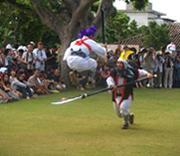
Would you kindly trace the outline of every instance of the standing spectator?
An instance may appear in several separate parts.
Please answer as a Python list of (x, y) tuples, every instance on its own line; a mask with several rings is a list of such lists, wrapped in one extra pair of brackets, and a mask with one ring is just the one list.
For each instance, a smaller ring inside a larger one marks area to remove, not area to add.
[(46, 53), (44, 49), (44, 46), (42, 42), (38, 42), (37, 47), (37, 48), (33, 50), (33, 52), (35, 56), (35, 68), (41, 71), (45, 71), (45, 62), (47, 59)]
[(5, 65), (8, 69), (12, 69), (13, 67), (13, 58), (11, 54), (12, 49), (11, 51), (11, 49), (5, 49), (4, 53), (5, 57)]
[(147, 49), (143, 48), (141, 48), (137, 55), (139, 56), (137, 56), (138, 58), (138, 67), (141, 68), (142, 68), (144, 60), (144, 57), (147, 52)]
[(0, 52), (0, 67), (5, 67), (6, 66), (5, 63), (5, 56), (3, 52), (3, 49), (1, 47)]
[(27, 47), (27, 51), (23, 53), (22, 59), (26, 65), (26, 67), (29, 73), (32, 74), (32, 72), (35, 68), (35, 56), (33, 52), (33, 45), (32, 44), (28, 44)]
[(54, 69), (58, 67), (57, 60), (56, 61), (57, 56), (55, 52), (55, 49), (52, 48), (48, 50), (47, 48), (46, 53), (47, 57), (46, 66), (46, 70), (50, 70), (52, 67)]
[(19, 46), (17, 50), (17, 54), (15, 58), (17, 65), (17, 69), (26, 69), (26, 64), (22, 58), (23, 54), (28, 51), (27, 50), (26, 46)]
[(154, 83), (156, 84), (154, 84), (156, 88), (161, 88), (162, 86), (162, 82), (163, 68), (164, 59), (162, 55), (158, 53), (156, 56), (155, 61), (155, 66), (154, 73), (158, 75), (157, 76), (154, 80)]
[(172, 88), (173, 82), (173, 70), (174, 64), (172, 56), (169, 52), (166, 52), (164, 58), (165, 59), (164, 64), (164, 87), (167, 88)]
[(119, 57), (122, 51), (122, 48), (120, 44), (118, 44), (117, 48), (116, 48), (114, 53), (116, 60), (116, 62)]
[[(155, 52), (156, 52), (154, 48), (150, 48), (147, 53), (146, 53), (144, 57), (144, 61), (142, 65), (143, 69), (144, 69), (151, 73), (152, 74), (153, 74), (155, 67), (155, 59), (156, 55)], [(147, 85), (147, 87), (153, 87), (154, 86), (153, 81), (153, 79), (151, 79)]]
[(180, 87), (180, 53), (177, 53), (177, 55), (175, 59), (174, 70), (174, 87)]

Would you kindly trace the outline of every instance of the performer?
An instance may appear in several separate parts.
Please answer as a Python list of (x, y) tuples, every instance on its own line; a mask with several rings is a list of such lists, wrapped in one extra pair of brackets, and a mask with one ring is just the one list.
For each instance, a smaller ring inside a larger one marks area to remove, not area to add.
[(137, 79), (141, 77), (143, 77), (152, 78), (153, 76), (149, 73), (146, 71), (142, 69), (136, 69), (131, 66), (128, 63), (128, 62), (120, 58), (117, 62), (116, 64), (116, 68), (114, 69), (113, 70), (111, 74), (107, 79), (106, 81), (108, 86), (111, 87), (112, 87), (112, 99), (114, 107), (115, 110), (118, 116), (118, 117), (122, 117), (124, 119), (124, 123), (122, 127), (122, 129), (127, 129), (129, 128), (129, 124), (133, 124), (134, 120), (134, 114), (129, 112), (131, 111), (128, 109), (130, 108), (133, 98), (133, 83), (132, 85), (128, 85), (124, 87), (117, 87), (115, 86), (120, 85), (128, 83), (133, 82)]
[(90, 57), (90, 54), (94, 53), (105, 60), (106, 56), (106, 52), (105, 48), (101, 46), (101, 45), (94, 41), (94, 36), (96, 31), (96, 27), (94, 26), (92, 26), (84, 30), (82, 30), (79, 34), (79, 39), (76, 40), (72, 42), (65, 52), (63, 60), (68, 62), (67, 63), (68, 67), (73, 70), (79, 72), (90, 71), (93, 73), (95, 73), (97, 67), (97, 63), (96, 60)]

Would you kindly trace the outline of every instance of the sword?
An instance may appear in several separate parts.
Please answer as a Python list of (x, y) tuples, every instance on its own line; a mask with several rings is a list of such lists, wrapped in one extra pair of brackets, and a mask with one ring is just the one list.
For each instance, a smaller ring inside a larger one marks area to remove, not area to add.
[[(66, 98), (62, 98), (60, 101), (52, 102), (51, 103), (51, 104), (56, 105), (61, 105), (69, 103), (73, 101), (75, 101), (81, 99), (88, 98), (86, 97), (92, 96), (97, 94), (102, 93), (106, 91), (113, 89), (109, 87), (105, 87), (107, 88), (103, 88), (89, 93), (83, 93), (80, 95), (75, 96)], [(142, 77), (142, 78), (136, 80), (125, 84), (115, 86), (118, 88), (120, 88), (126, 86), (135, 84), (135, 83), (150, 79), (151, 78), (146, 77)], [(156, 73), (152, 78), (153, 78), (157, 77)]]

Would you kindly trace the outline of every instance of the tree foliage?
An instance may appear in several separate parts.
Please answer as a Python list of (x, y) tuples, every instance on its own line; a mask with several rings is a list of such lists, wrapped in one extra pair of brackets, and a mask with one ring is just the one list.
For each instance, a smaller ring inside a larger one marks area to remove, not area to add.
[[(57, 34), (62, 44), (62, 54), (65, 50), (69, 44), (72, 39), (76, 37), (79, 30), (87, 26), (92, 25), (96, 25), (98, 31), (100, 32), (102, 20), (101, 13), (102, 9), (104, 13), (104, 17), (109, 17), (112, 12), (113, 8), (113, 4), (114, 0), (0, 0), (0, 5), (3, 3), (14, 6), (16, 9), (20, 10), (24, 13), (26, 13), (28, 17), (27, 20), (33, 22), (40, 19), (42, 22), (35, 22), (35, 24), (31, 23), (27, 24), (24, 28), (19, 28), (25, 23), (20, 23), (25, 17), (21, 16), (23, 19), (17, 17), (18, 22), (16, 24), (16, 28), (23, 31), (30, 30), (31, 27), (37, 24), (37, 28), (36, 31), (32, 31), (27, 33), (30, 39), (32, 34), (33, 33), (37, 32), (37, 34), (41, 34), (45, 30), (42, 24), (49, 28)], [(142, 8), (147, 0), (124, 0), (127, 2), (131, 1), (138, 9)], [(67, 78), (67, 70), (66, 65), (62, 61), (61, 66), (62, 75)], [(18, 36), (22, 38), (24, 35), (21, 36), (24, 32), (18, 35)], [(22, 15), (21, 13), (17, 15)], [(40, 29), (40, 25), (42, 26)], [(16, 37), (17, 35), (13, 35)], [(18, 31), (13, 31), (16, 32)]]
[(139, 10), (143, 9), (147, 4), (148, 2), (148, 0), (125, 0), (126, 3), (130, 3), (131, 2), (133, 4), (134, 8), (138, 9)]
[[(26, 36), (31, 36), (32, 40), (35, 38), (40, 38), (44, 36), (44, 32), (49, 32), (53, 36), (57, 35), (64, 46), (64, 49), (68, 45), (72, 38), (75, 38), (79, 30), (85, 27), (93, 24), (97, 26), (99, 31), (101, 27), (101, 9), (104, 9), (105, 17), (109, 17), (110, 14), (113, 8), (112, 4), (114, 0), (55, 0), (14, 0), (1, 0), (0, 6), (5, 5), (11, 6), (11, 10), (15, 11), (17, 13), (12, 16), (18, 18), (14, 21), (13, 25), (17, 28), (15, 32), (13, 29), (14, 40), (21, 41), (23, 37), (25, 42), (27, 41)], [(134, 6), (139, 9), (142, 8), (146, 4), (147, 0), (124, 0), (127, 2), (133, 2)], [(50, 31), (47, 27), (51, 29), (54, 33), (54, 34)], [(9, 10), (8, 13), (9, 15)]]
[(106, 29), (107, 42), (110, 43), (119, 42), (117, 41), (122, 40), (130, 37), (135, 35), (139, 33), (137, 25), (135, 21), (131, 21), (130, 23), (130, 19), (125, 13), (118, 11), (115, 16), (112, 16), (107, 20)]
[(149, 47), (153, 47), (157, 49), (158, 50), (165, 45), (167, 45), (167, 42), (168, 44), (170, 40), (169, 35), (169, 31), (167, 25), (163, 24), (164, 25), (158, 25), (158, 24), (154, 22), (150, 22), (148, 26), (147, 27), (145, 26), (141, 27), (140, 30), (144, 37), (143, 38), (143, 42), (144, 46)]
[[(36, 42), (37, 41), (39, 40), (46, 41), (46, 44), (53, 46), (52, 41), (60, 43), (59, 42), (59, 40), (56, 34), (52, 31), (46, 26), (42, 24), (36, 13), (31, 12), (29, 7), (27, 6), (22, 8), (18, 4), (17, 6), (19, 7), (14, 7), (14, 5), (15, 4), (2, 2), (0, 5), (0, 23), (1, 21), (0, 29), (0, 40), (1, 46), (5, 45), (8, 43), (21, 44), (25, 44), (32, 40)], [(45, 36), (47, 35), (47, 32), (49, 36), (49, 40), (47, 40)], [(28, 4), (27, 1), (23, 1), (25, 2)]]

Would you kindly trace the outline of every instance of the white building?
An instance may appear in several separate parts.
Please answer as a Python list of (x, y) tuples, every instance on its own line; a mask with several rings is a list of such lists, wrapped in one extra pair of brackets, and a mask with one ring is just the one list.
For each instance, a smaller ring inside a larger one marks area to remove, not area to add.
[(140, 11), (135, 9), (134, 8), (131, 3), (126, 6), (126, 10), (121, 10), (124, 12), (129, 16), (131, 21), (134, 20), (136, 21), (138, 26), (146, 25), (147, 26), (149, 22), (155, 21), (156, 23), (161, 24), (166, 24), (164, 23), (168, 24), (173, 23), (176, 21), (171, 19), (161, 17), (163, 16), (167, 16), (165, 15), (167, 14), (161, 13), (152, 9), (152, 3), (149, 3), (145, 8), (145, 9)]

